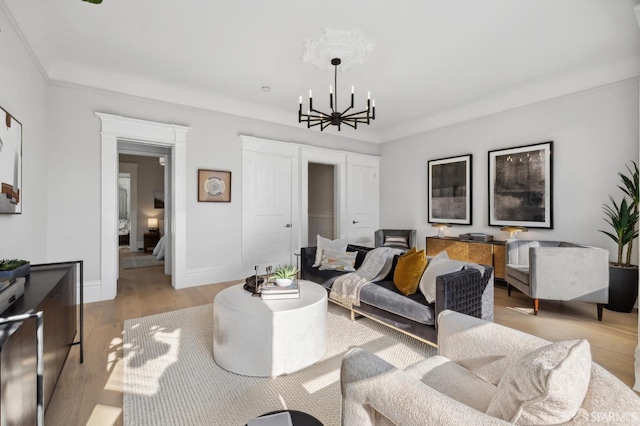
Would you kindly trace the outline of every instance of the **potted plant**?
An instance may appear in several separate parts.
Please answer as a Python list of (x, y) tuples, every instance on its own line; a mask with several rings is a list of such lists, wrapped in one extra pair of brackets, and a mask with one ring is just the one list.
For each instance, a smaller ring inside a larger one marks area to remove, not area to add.
[(296, 267), (289, 265), (282, 266), (278, 266), (270, 277), (270, 279), (275, 281), (276, 285), (282, 287), (286, 287), (292, 284), (293, 280), (296, 276), (298, 270)]
[(639, 200), (639, 174), (637, 162), (632, 162), (633, 168), (627, 167), (628, 175), (618, 173), (623, 183), (619, 187), (624, 193), (622, 200), (618, 203), (610, 196), (611, 205), (604, 205), (603, 209), (606, 215), (605, 220), (611, 227), (611, 232), (600, 230), (617, 243), (617, 262), (610, 263), (609, 274), (609, 302), (605, 307), (610, 310), (621, 312), (631, 312), (635, 304), (638, 294), (638, 266), (630, 264), (634, 240), (639, 236), (637, 227), (639, 218), (638, 206)]
[(0, 280), (12, 280), (19, 277), (24, 277), (30, 274), (30, 262), (25, 260), (17, 259), (4, 259), (0, 261)]

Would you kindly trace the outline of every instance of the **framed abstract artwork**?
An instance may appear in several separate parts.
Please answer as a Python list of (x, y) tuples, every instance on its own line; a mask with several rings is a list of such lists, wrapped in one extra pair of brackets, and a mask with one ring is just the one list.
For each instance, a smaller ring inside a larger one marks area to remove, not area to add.
[(553, 141), (542, 143), (492, 151), (488, 152), (489, 188), (489, 226), (521, 226), (529, 228), (553, 228), (553, 158), (552, 153)]
[(5, 110), (0, 107), (0, 213), (17, 214), (22, 213), (22, 127), (21, 123)]
[(231, 202), (231, 171), (217, 171), (198, 169), (198, 202)]
[(428, 161), (428, 223), (440, 223), (472, 225), (472, 154)]
[(160, 190), (153, 190), (154, 208), (157, 209), (163, 209), (164, 207), (164, 190), (162, 189)]

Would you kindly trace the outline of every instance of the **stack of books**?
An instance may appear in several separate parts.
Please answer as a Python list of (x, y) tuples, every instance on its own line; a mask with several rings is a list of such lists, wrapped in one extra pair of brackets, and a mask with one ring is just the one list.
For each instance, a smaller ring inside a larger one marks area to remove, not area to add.
[(294, 279), (291, 285), (286, 287), (281, 287), (272, 282), (270, 282), (262, 286), (260, 294), (263, 300), (291, 299), (296, 299), (300, 297), (300, 293), (298, 281)]

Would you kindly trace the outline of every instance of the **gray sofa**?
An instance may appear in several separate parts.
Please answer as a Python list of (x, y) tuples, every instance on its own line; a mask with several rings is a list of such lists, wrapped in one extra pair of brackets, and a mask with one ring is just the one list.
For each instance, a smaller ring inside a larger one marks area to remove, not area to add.
[[(439, 356), (430, 357), (403, 370), (398, 369), (372, 353), (360, 348), (351, 349), (343, 358), (341, 373), (342, 407), (342, 426), (431, 425), (435, 426), (484, 425), (508, 425), (513, 423), (486, 414), (500, 382), (510, 367), (525, 355), (550, 343), (534, 336), (496, 324), (448, 311), (439, 317)], [(596, 363), (592, 363), (585, 397), (575, 417), (564, 424), (637, 424), (640, 407), (640, 398), (622, 382)], [(571, 394), (571, 388), (567, 386), (565, 391)]]
[[(381, 281), (365, 285), (360, 292), (361, 305), (350, 307), (352, 318), (356, 315), (366, 316), (420, 340), (437, 345), (437, 320), (438, 314), (448, 309), (493, 322), (493, 267), (480, 264), (480, 268), (469, 268), (439, 276), (436, 280), (436, 302), (430, 305), (419, 290), (414, 295), (406, 296), (399, 292), (393, 283), (393, 276), (397, 259), (395, 259), (390, 273)], [(336, 277), (346, 272), (323, 270), (313, 266), (316, 254), (316, 247), (301, 248), (300, 270), (301, 278), (321, 284), (329, 291)], [(367, 252), (373, 248), (348, 244), (347, 251), (357, 251), (356, 268), (361, 265)]]
[(581, 301), (596, 303), (598, 320), (602, 320), (603, 307), (608, 301), (609, 273), (609, 255), (607, 250), (572, 243), (555, 241), (521, 240), (514, 239), (506, 241), (506, 262), (505, 277), (508, 288), (508, 294), (511, 295), (511, 287), (514, 287), (533, 299), (534, 315), (538, 314), (539, 300)]

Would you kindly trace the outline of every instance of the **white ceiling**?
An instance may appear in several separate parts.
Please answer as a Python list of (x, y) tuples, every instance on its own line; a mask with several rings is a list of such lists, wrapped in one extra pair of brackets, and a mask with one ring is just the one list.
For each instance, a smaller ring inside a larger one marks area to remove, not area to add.
[[(304, 42), (326, 29), (358, 31), (375, 46), (363, 64), (356, 65), (337, 76), (342, 94), (355, 84), (357, 100), (364, 104), (368, 89), (376, 100), (376, 122), (358, 129), (342, 129), (341, 136), (379, 143), (422, 131), (637, 76), (640, 70), (640, 32), (633, 8), (640, 0), (481, 0), (326, 0), (322, 1), (278, 0), (261, 1), (251, 0), (222, 1), (210, 0), (106, 0), (99, 6), (76, 0), (0, 0), (0, 5), (9, 12), (50, 80), (73, 83), (296, 126), (298, 97), (313, 89), (315, 107), (327, 111), (329, 101), (321, 98), (333, 81), (333, 73), (303, 62)], [(262, 91), (261, 86), (271, 86), (269, 94)]]

